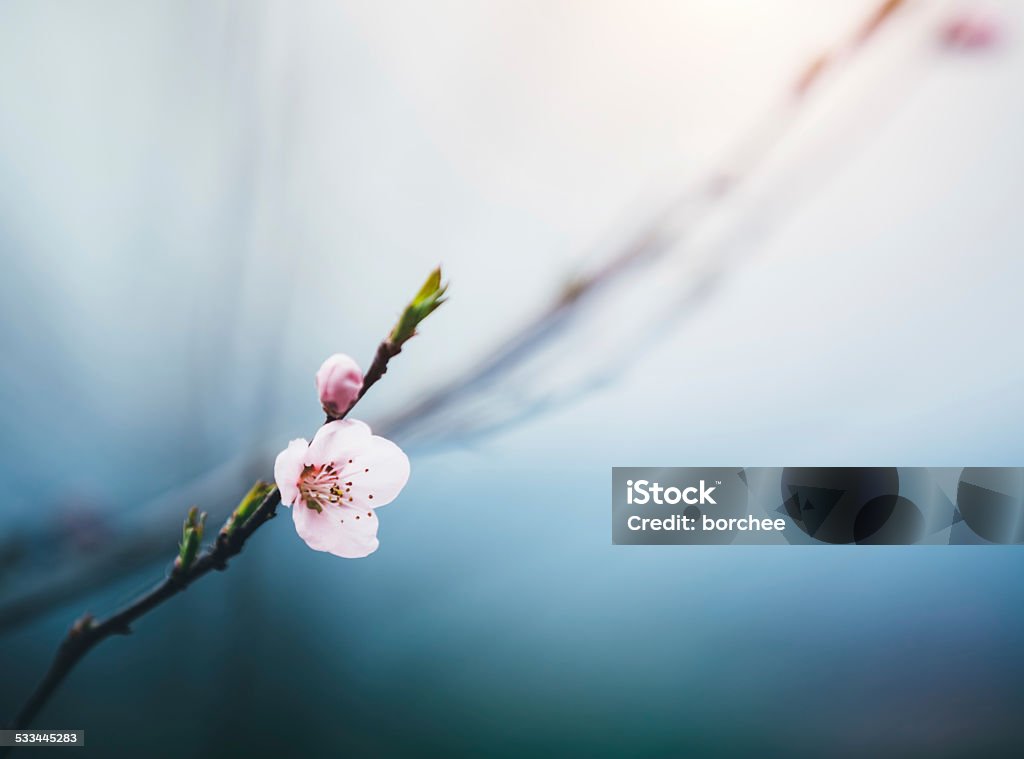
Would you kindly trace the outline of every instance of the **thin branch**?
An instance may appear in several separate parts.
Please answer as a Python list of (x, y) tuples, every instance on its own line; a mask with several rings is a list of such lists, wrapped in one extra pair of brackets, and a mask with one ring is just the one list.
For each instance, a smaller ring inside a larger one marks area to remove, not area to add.
[(219, 535), (216, 541), (202, 553), (188, 569), (181, 571), (170, 571), (165, 580), (130, 604), (101, 622), (97, 622), (89, 613), (76, 621), (61, 644), (47, 673), (17, 715), (11, 729), (22, 729), (32, 722), (57, 688), (81, 658), (99, 643), (111, 636), (129, 634), (133, 622), (170, 598), (184, 590), (196, 580), (213, 570), (225, 570), (229, 559), (239, 553), (250, 536), (261, 526), (275, 516), (280, 500), (280, 495), (276, 487), (263, 501), (248, 520), (231, 535)]
[[(230, 559), (238, 554), (256, 530), (275, 516), (281, 495), (276, 487), (269, 492), (247, 520), (232, 531), (221, 531), (213, 544), (208, 547), (186, 568), (171, 570), (164, 580), (145, 594), (104, 620), (98, 621), (90, 614), (84, 615), (75, 622), (60, 645), (48, 671), (15, 717), (10, 729), (24, 729), (32, 722), (73, 668), (92, 648), (111, 636), (129, 634), (134, 622), (161, 604), (184, 590), (196, 580), (214, 570), (225, 570)], [(340, 418), (344, 417), (376, 382), (385, 375), (389, 360), (401, 351), (401, 344), (391, 342), (390, 338), (380, 344), (370, 368), (366, 374), (360, 394)], [(0, 747), (0, 757), (6, 756), (11, 750)], [(329, 416), (325, 423), (335, 420)]]
[(326, 422), (334, 421), (345, 417), (373, 385), (383, 377), (387, 370), (390, 359), (399, 354), (402, 349), (400, 344), (395, 344), (388, 340), (384, 340), (378, 347), (371, 365), (364, 376), (363, 385), (357, 396), (342, 415), (337, 417), (328, 415)]

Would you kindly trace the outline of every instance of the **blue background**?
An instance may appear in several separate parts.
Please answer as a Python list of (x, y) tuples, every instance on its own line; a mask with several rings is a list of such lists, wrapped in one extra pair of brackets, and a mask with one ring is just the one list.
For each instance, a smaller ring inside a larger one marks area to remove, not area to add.
[[(132, 636), (107, 641), (79, 665), (39, 720), (39, 727), (86, 729), (89, 756), (574, 755), (986, 755), (1020, 748), (1024, 556), (1017, 547), (733, 547), (611, 546), (609, 495), (611, 466), (1022, 465), (1021, 259), (1024, 98), (1020, 7), (994, 3), (979, 19), (1000, 29), (991, 50), (944, 47), (942, 31), (962, 6), (925, 3), (905, 10), (807, 107), (739, 194), (711, 208), (706, 225), (674, 241), (669, 258), (598, 298), (584, 323), (552, 337), (546, 356), (458, 410), (470, 420), (553, 394), (559, 400), (530, 415), (504, 414), (486, 435), (444, 428), (445, 410), (404, 437), (414, 474), (401, 498), (381, 511), (381, 549), (367, 560), (345, 561), (308, 550), (285, 514), (259, 531), (229, 572), (209, 577), (141, 621)], [(43, 671), (60, 637), (80, 611), (107, 612), (157, 580), (174, 553), (181, 516), (193, 500), (220, 517), (283, 444), (319, 423), (312, 376), (324, 356), (342, 349), (368, 364), (375, 345), (429, 269), (443, 259), (452, 294), (358, 411), (375, 426), (505, 342), (516, 326), (556, 296), (568, 276), (615, 245), (668, 197), (737, 159), (730, 146), (773, 129), (775, 104), (809, 58), (847, 38), (872, 3), (769, 3), (395, 3), (5, 3), (0, 11), (0, 451), (0, 618), (38, 589), (93, 575), (109, 549), (157, 541), (145, 558), (116, 557), (113, 575), (47, 604), (0, 637), (0, 714), (11, 714)], [(714, 280), (690, 279), (689, 261), (712, 267)]]

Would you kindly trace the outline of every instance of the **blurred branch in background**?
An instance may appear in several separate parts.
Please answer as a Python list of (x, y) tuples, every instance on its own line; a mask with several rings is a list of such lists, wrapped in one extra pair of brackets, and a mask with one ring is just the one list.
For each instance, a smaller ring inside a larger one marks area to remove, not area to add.
[[(623, 360), (664, 337), (669, 328), (701, 306), (739, 256), (748, 254), (773, 226), (785, 220), (841, 166), (855, 157), (857, 148), (897, 112), (909, 93), (945, 52), (981, 47), (994, 36), (950, 13), (953, 3), (884, 1), (841, 40), (811, 59), (770, 109), (748, 129), (717, 166), (644, 219), (625, 240), (611, 240), (597, 252), (597, 263), (576, 277), (542, 311), (475, 366), (373, 426), (376, 431), (409, 446), (438, 446), (465, 443), (551, 409), (603, 384)], [(0, 632), (15, 628), (60, 603), (101, 586), (132, 569), (159, 560), (183, 502), (211, 503), (211, 519), (226, 517), (233, 494), (255, 477), (250, 473), (270, 461), (258, 454), (244, 464), (246, 473), (209, 475), (205, 497), (186, 497), (173, 493), (139, 512), (139, 525), (111, 536), (85, 553), (76, 550), (67, 535), (19, 536), (0, 547)], [(44, 566), (31, 559), (44, 544), (44, 555), (63, 557)], [(600, 350), (580, 350), (588, 344)]]
[[(623, 359), (660, 340), (673, 325), (699, 308), (740, 254), (749, 254), (773, 227), (791, 216), (802, 200), (812, 195), (837, 168), (853, 158), (860, 143), (877, 132), (906, 99), (908, 90), (936, 61), (935, 33), (948, 12), (947, 3), (905, 3), (900, 0), (885, 0), (841, 41), (808, 62), (775, 104), (743, 136), (717, 167), (636, 226), (631, 237), (607, 247), (603, 262), (571, 280), (551, 305), (471, 370), (455, 378), (378, 425), (383, 432), (413, 445), (442, 445), (484, 436), (575, 399), (619, 374)], [(903, 29), (871, 48), (890, 23), (898, 20)], [(601, 346), (588, 353), (573, 347), (586, 345)]]
[[(0, 548), (0, 590), (4, 594), (0, 612), (0, 634), (26, 623), (49, 610), (122, 576), (151, 564), (167, 553), (168, 539), (179, 528), (182, 504), (205, 503), (214, 521), (226, 519), (235, 504), (236, 494), (250, 485), (265, 469), (272, 456), (268, 453), (251, 455), (234, 460), (181, 487), (172, 489), (155, 500), (140, 505), (126, 514), (119, 513), (108, 516), (101, 509), (91, 508), (87, 518), (79, 517), (70, 523), (59, 520), (51, 533), (26, 535), (16, 533), (7, 537)], [(33, 561), (39, 556), (50, 558), (46, 561)]]

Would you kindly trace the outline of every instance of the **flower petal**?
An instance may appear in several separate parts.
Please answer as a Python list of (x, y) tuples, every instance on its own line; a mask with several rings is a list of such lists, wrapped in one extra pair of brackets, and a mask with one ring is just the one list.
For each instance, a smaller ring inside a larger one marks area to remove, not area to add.
[(293, 518), (297, 532), (310, 548), (345, 558), (362, 558), (376, 551), (379, 545), (377, 537), (378, 520), (372, 510), (362, 510), (346, 506), (330, 505), (320, 512), (301, 505), (293, 509)]
[(280, 492), (282, 505), (291, 506), (299, 496), (298, 482), (304, 467), (308, 448), (307, 440), (301, 438), (290, 441), (286, 449), (280, 452), (276, 458), (274, 468), (275, 481)]
[(410, 477), (410, 465), (408, 457), (396, 444), (384, 438), (372, 435), (357, 441), (357, 445), (348, 448), (347, 457), (340, 462), (339, 481), (344, 490), (343, 504), (360, 508), (377, 508), (393, 501), (404, 487)]
[(352, 456), (347, 456), (349, 448), (354, 448), (363, 440), (371, 436), (370, 428), (364, 423), (356, 420), (335, 420), (321, 426), (315, 435), (310, 445), (306, 459), (306, 464), (321, 465), (328, 463), (344, 463)]

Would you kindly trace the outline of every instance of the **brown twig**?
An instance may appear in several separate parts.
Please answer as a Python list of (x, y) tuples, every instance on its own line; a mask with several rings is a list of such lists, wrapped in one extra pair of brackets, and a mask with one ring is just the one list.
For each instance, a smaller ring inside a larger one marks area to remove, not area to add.
[[(275, 516), (281, 493), (274, 487), (245, 522), (232, 531), (222, 531), (213, 544), (200, 553), (188, 567), (180, 570), (173, 568), (161, 583), (106, 619), (98, 622), (88, 613), (75, 622), (60, 645), (48, 671), (15, 717), (10, 729), (24, 729), (32, 722), (73, 668), (92, 648), (111, 636), (129, 634), (133, 623), (148, 612), (184, 590), (196, 580), (214, 570), (226, 570), (230, 558), (238, 554), (255, 531)], [(389, 361), (402, 350), (389, 339), (380, 344), (370, 367), (365, 376), (360, 394), (341, 417), (328, 417), (325, 423), (344, 417), (376, 382), (384, 376)], [(11, 750), (0, 747), (0, 757), (6, 756)]]
[(328, 414), (326, 422), (334, 421), (345, 417), (373, 385), (386, 374), (390, 359), (399, 354), (402, 349), (400, 344), (395, 344), (388, 340), (384, 340), (378, 347), (371, 365), (364, 376), (363, 385), (357, 396), (341, 416), (335, 417)]
[(230, 535), (221, 534), (187, 569), (180, 571), (171, 570), (161, 583), (122, 609), (99, 623), (88, 613), (75, 622), (62, 642), (48, 671), (19, 712), (12, 725), (12, 729), (22, 729), (31, 723), (56, 689), (82, 657), (103, 640), (114, 635), (125, 635), (131, 633), (131, 624), (156, 607), (187, 588), (191, 583), (213, 570), (225, 570), (229, 559), (238, 554), (254, 531), (275, 516), (280, 500), (280, 495), (276, 488), (267, 495), (248, 520)]

